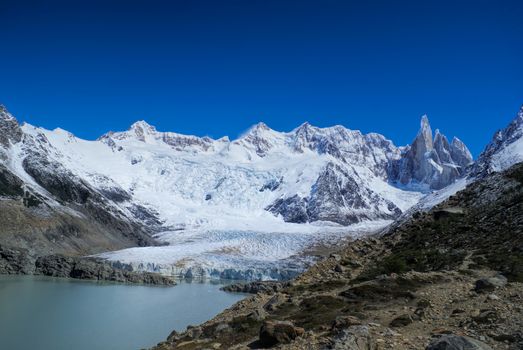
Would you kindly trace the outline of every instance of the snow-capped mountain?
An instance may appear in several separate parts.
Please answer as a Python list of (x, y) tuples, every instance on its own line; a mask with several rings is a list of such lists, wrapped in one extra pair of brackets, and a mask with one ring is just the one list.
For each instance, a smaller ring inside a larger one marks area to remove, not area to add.
[(411, 146), (398, 147), (383, 136), (375, 133), (366, 134), (339, 126), (319, 128), (306, 123), (289, 132), (277, 132), (261, 122), (236, 139), (200, 137), (160, 131), (144, 121), (135, 122), (127, 131), (107, 133), (94, 141), (83, 140), (60, 128), (52, 131), (26, 124), (21, 125), (3, 108), (0, 112), (0, 161), (3, 167), (22, 182), (26, 192), (45, 205), (80, 212), (97, 222), (112, 222), (107, 216), (138, 225), (153, 234), (163, 232), (155, 237), (172, 246), (154, 248), (154, 252), (141, 250), (109, 255), (113, 259), (131, 263), (138, 261), (149, 269), (155, 269), (158, 261), (177, 267), (180, 261), (197, 261), (201, 265), (214, 259), (219, 259), (222, 272), (231, 266), (260, 266), (260, 261), (284, 260), (301, 252), (308, 245), (328, 236), (328, 231), (336, 235), (352, 231), (339, 225), (374, 222), (373, 228), (393, 220), (417, 202), (428, 190), (447, 186), (464, 174), (464, 169), (472, 159), (465, 145), (456, 138), (451, 143), (438, 131), (433, 139), (428, 119), (423, 117), (420, 132)]
[(515, 164), (523, 161), (523, 105), (517, 114), (516, 118), (505, 128), (495, 133), (492, 140), (481, 154), (474, 166), (472, 172), (474, 176), (479, 176), (504, 170)]

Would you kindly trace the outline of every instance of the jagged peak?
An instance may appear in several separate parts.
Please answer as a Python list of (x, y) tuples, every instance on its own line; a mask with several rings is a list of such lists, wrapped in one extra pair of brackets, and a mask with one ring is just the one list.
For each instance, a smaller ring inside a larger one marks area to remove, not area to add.
[(451, 143), (452, 145), (461, 146), (461, 145), (466, 147), (464, 142), (458, 138), (459, 137), (454, 136)]
[(247, 133), (257, 132), (268, 131), (272, 131), (272, 129), (265, 123), (260, 121), (260, 122), (257, 123), (250, 128), (249, 129)]
[(420, 129), (423, 130), (430, 129), (430, 124), (429, 119), (427, 114), (423, 114), (425, 115), (422, 115), (420, 125)]
[(244, 133), (238, 139), (242, 139), (246, 137), (258, 136), (267, 132), (272, 132), (276, 133), (276, 131), (272, 129), (266, 124), (263, 122), (258, 122), (252, 126)]
[(516, 118), (516, 122), (520, 125), (523, 125), (523, 105), (522, 105), (519, 110)]
[(298, 134), (307, 133), (317, 128), (313, 126), (308, 122), (307, 121), (303, 123), (302, 124), (291, 131), (292, 134)]
[(131, 125), (129, 130), (132, 130), (141, 129), (145, 131), (147, 131), (156, 132), (156, 128), (148, 123), (144, 120), (141, 120), (137, 121)]
[(425, 149), (423, 152), (432, 150), (433, 144), (433, 138), (432, 131), (428, 117), (425, 113), (421, 118), (420, 127), (415, 142), (423, 144)]
[(6, 107), (4, 105), (0, 104), (0, 120), (11, 121), (16, 121), (16, 118), (10, 114)]

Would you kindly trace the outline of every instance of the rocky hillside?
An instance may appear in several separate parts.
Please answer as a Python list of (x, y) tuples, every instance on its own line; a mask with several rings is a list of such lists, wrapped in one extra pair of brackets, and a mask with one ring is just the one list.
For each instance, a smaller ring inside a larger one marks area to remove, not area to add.
[[(2, 226), (0, 230), (0, 273), (34, 273), (49, 274), (45, 262), (54, 260), (40, 260), (40, 270), (38, 264), (39, 259), (44, 256), (67, 255), (71, 258), (135, 246), (147, 246), (157, 244), (151, 235), (159, 224), (153, 213), (135, 204), (129, 204), (128, 209), (134, 211), (139, 218), (129, 220), (130, 215), (115, 203), (124, 202), (128, 196), (125, 192), (114, 188), (103, 191), (91, 185), (71, 172), (50, 156), (49, 150), (45, 145), (47, 141), (41, 136), (34, 138), (26, 135), (16, 120), (2, 107), (0, 111), (0, 222)], [(108, 265), (90, 279), (112, 279), (106, 274), (115, 271)], [(64, 265), (56, 264), (65, 268), (60, 273), (64, 276), (71, 277)], [(96, 264), (96, 271), (100, 265), (89, 260), (81, 260), (90, 266)], [(136, 278), (132, 273), (119, 280)], [(23, 157), (16, 156), (23, 153)], [(100, 272), (105, 269), (105, 274)]]
[(518, 164), (503, 172), (490, 174), (426, 212), (418, 212), (402, 224), (378, 236), (355, 241), (290, 282), (265, 284), (261, 283), (231, 287), (230, 290), (256, 293), (202, 325), (188, 328), (185, 332), (174, 332), (154, 349), (232, 349), (265, 348), (290, 349), (425, 349), (429, 350), (448, 349), (522, 349), (523, 343), (523, 164)]

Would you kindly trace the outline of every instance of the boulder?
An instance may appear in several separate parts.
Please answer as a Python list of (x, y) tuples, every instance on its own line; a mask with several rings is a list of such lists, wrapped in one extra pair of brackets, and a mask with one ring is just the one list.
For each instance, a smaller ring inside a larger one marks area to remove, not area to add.
[(496, 276), (488, 278), (484, 278), (476, 281), (475, 286), (475, 291), (478, 292), (491, 292), (498, 288), (500, 288), (506, 285), (507, 283), (507, 278), (502, 275), (498, 274)]
[(328, 345), (325, 349), (343, 350), (362, 350), (375, 349), (375, 343), (370, 334), (369, 330), (367, 326), (357, 325), (359, 326), (352, 326), (341, 331), (332, 339), (332, 343)]
[(352, 316), (339, 316), (333, 321), (332, 325), (332, 329), (341, 329), (346, 328), (357, 325), (361, 325), (361, 320), (356, 317)]
[(432, 341), (426, 348), (426, 350), (493, 350), (491, 347), (484, 343), (466, 336), (460, 336), (450, 334), (452, 335), (445, 335)]
[(390, 322), (390, 326), (393, 327), (397, 328), (398, 327), (403, 327), (408, 325), (412, 323), (413, 322), (413, 318), (408, 314), (402, 314), (394, 319)]
[(265, 321), (260, 330), (259, 337), (259, 345), (263, 347), (269, 347), (273, 346), (277, 344), (287, 344), (291, 342), (298, 337), (304, 335), (304, 329), (299, 327), (295, 327), (291, 322), (285, 321)]

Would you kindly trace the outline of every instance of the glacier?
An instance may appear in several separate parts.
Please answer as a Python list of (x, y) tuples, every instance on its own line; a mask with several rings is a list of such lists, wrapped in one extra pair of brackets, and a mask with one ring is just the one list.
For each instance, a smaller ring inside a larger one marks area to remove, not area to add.
[(4, 108), (0, 120), (6, 139), (0, 139), (0, 160), (34, 192), (46, 200), (47, 204), (75, 215), (84, 215), (77, 210), (87, 197), (96, 197), (96, 204), (127, 220), (144, 226), (160, 245), (131, 248), (97, 255), (130, 269), (154, 271), (179, 277), (206, 277), (248, 279), (282, 279), (291, 277), (315, 260), (314, 248), (336, 244), (340, 241), (379, 231), (437, 189), (459, 182), (472, 159), (465, 145), (456, 138), (451, 143), (437, 130), (434, 142), (427, 116), (422, 117), (421, 128), (412, 146), (398, 147), (379, 133), (366, 134), (340, 126), (321, 128), (305, 123), (288, 132), (279, 132), (262, 123), (256, 124), (237, 139), (201, 137), (159, 131), (144, 121), (138, 121), (122, 132), (110, 132), (95, 140), (84, 140), (62, 129), (48, 130), (28, 124), (19, 125)]

